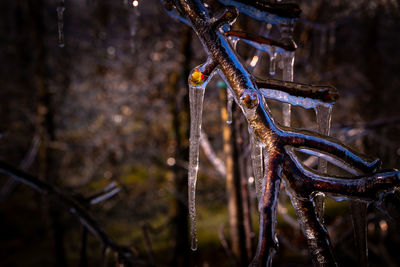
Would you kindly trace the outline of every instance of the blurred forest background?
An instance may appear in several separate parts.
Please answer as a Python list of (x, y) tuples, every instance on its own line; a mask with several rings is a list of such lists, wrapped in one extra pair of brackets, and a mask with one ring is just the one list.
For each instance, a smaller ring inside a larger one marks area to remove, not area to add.
[[(59, 45), (57, 8), (60, 2), (47, 0), (0, 1), (0, 82), (0, 159), (22, 168), (79, 199), (87, 199), (107, 187), (117, 193), (104, 201), (86, 206), (109, 235), (120, 244), (130, 247), (140, 259), (158, 266), (226, 266), (245, 265), (251, 258), (257, 238), (258, 219), (248, 145), (247, 127), (241, 114), (234, 109), (234, 124), (226, 125), (226, 100), (217, 79), (210, 83), (206, 92), (203, 128), (214, 154), (207, 150), (201, 151), (198, 187), (198, 217), (199, 249), (195, 252), (189, 250), (186, 197), (188, 142), (188, 102), (187, 77), (191, 69), (205, 61), (204, 50), (192, 30), (168, 16), (158, 0), (138, 0), (136, 8), (130, 0), (65, 0), (64, 24), (65, 47)], [(331, 134), (365, 154), (382, 159), (385, 168), (400, 167), (400, 48), (400, 15), (399, 2), (395, 0), (310, 1), (298, 1), (303, 12), (295, 27), (294, 36), (297, 45), (294, 78), (297, 82), (334, 85), (339, 90), (340, 98), (334, 107)], [(0, 266), (101, 266), (103, 260), (101, 244), (61, 205), (1, 174), (0, 179)], [(398, 250), (400, 243), (400, 195), (396, 192), (368, 209), (369, 254), (371, 266), (398, 266), (400, 262)], [(311, 266), (305, 241), (295, 221), (294, 212), (288, 199), (282, 193), (277, 228), (280, 248), (274, 259), (275, 266)], [(343, 266), (358, 264), (348, 204), (327, 199), (325, 219), (338, 262)], [(296, 107), (292, 112), (293, 126), (316, 130), (315, 113)], [(267, 28), (273, 36), (275, 28), (241, 14), (234, 28), (258, 33)], [(259, 77), (268, 76), (268, 54), (261, 54), (260, 62), (253, 71)], [(240, 42), (238, 52), (249, 65), (255, 50)], [(281, 120), (279, 103), (270, 102), (276, 120)], [(221, 160), (222, 172), (215, 168), (213, 155)], [(223, 174), (224, 169), (232, 177), (227, 181)], [(232, 200), (232, 194), (239, 198), (241, 204)], [(278, 63), (277, 78), (281, 71)]]

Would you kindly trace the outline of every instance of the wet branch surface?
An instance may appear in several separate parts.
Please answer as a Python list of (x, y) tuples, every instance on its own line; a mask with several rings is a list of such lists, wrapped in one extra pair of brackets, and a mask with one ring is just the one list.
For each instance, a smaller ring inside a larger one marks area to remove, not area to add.
[[(371, 159), (349, 148), (336, 139), (305, 130), (297, 130), (293, 128), (282, 126), (275, 122), (267, 105), (263, 103), (260, 87), (271, 88), (289, 93), (295, 96), (306, 97), (330, 103), (335, 101), (339, 95), (333, 87), (307, 85), (287, 82), (271, 79), (263, 81), (257, 81), (242, 64), (225, 36), (218, 27), (224, 24), (233, 24), (238, 14), (238, 9), (228, 6), (216, 19), (209, 15), (209, 11), (200, 1), (188, 0), (167, 1), (170, 6), (175, 7), (180, 16), (188, 21), (202, 42), (211, 62), (213, 67), (218, 68), (221, 74), (230, 87), (248, 122), (251, 130), (259, 141), (266, 147), (269, 158), (266, 168), (263, 192), (259, 205), (260, 219), (260, 233), (256, 255), (251, 266), (270, 266), (278, 245), (275, 232), (276, 212), (280, 183), (283, 180), (299, 220), (303, 233), (306, 237), (314, 265), (321, 266), (336, 266), (328, 235), (324, 226), (317, 217), (313, 201), (316, 192), (332, 193), (363, 201), (376, 201), (385, 193), (389, 192), (399, 185), (400, 176), (399, 172), (394, 170), (379, 172), (380, 161)], [(337, 161), (350, 168), (362, 171), (363, 175), (351, 179), (331, 176), (314, 171), (303, 166), (298, 160), (292, 148), (300, 149), (305, 148), (317, 151), (325, 155), (329, 155)], [(253, 8), (284, 17), (295, 18), (301, 13), (292, 5), (277, 3), (269, 6), (263, 1), (239, 1), (220, 1), (224, 3), (235, 4), (241, 12), (244, 4), (250, 2)]]
[(118, 245), (115, 241), (108, 236), (104, 230), (82, 205), (78, 200), (64, 193), (57, 188), (23, 171), (4, 162), (0, 161), (0, 173), (7, 175), (19, 182), (26, 184), (41, 194), (56, 201), (67, 209), (71, 213), (76, 216), (82, 225), (87, 229), (102, 243), (104, 251), (111, 250), (117, 254), (119, 262), (125, 266), (153, 266), (148, 263), (140, 260), (136, 257), (130, 248)]

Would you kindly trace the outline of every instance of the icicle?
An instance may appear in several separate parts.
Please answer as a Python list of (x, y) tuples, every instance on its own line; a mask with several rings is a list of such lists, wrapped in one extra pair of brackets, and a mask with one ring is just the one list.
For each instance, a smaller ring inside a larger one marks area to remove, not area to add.
[(231, 43), (233, 50), (234, 50), (236, 51), (238, 40), (239, 42), (239, 38), (235, 37), (231, 37), (233, 36), (229, 37), (229, 39)]
[[(284, 81), (288, 81), (292, 82), (293, 80), (293, 71), (295, 55), (294, 52), (284, 51), (283, 53), (282, 51), (283, 71), (282, 78)], [(288, 21), (286, 20), (285, 22), (280, 24), (281, 30), (281, 38), (284, 39), (288, 38), (290, 39), (292, 38), (293, 26), (292, 21)], [(286, 126), (290, 126), (291, 122), (291, 105), (289, 104), (284, 103), (282, 108), (283, 116), (283, 125)]]
[[(283, 73), (282, 78), (284, 81), (288, 81), (292, 82), (293, 81), (293, 77), (294, 57), (294, 52), (288, 52), (286, 51), (282, 53), (283, 65)], [(291, 106), (290, 104), (284, 103), (282, 108), (283, 116), (283, 125), (286, 126), (290, 126), (291, 122)]]
[(270, 58), (269, 71), (270, 76), (274, 76), (275, 75), (276, 65), (276, 49), (273, 45), (271, 48)]
[(227, 119), (226, 123), (231, 125), (233, 117), (232, 113), (232, 109), (234, 98), (234, 96), (230, 88), (228, 86), (227, 89)]
[[(327, 136), (330, 134), (331, 118), (332, 110), (332, 106), (326, 105), (317, 105), (315, 109), (316, 113), (316, 117), (318, 129), (318, 132), (322, 134)], [(319, 160), (318, 169), (321, 173), (327, 173), (327, 161), (323, 160)]]
[(57, 9), (58, 23), (58, 44), (60, 48), (63, 48), (65, 46), (64, 37), (64, 17), (65, 5), (64, 0), (59, 0), (59, 2), (56, 11)]
[[(317, 105), (315, 109), (316, 113), (316, 117), (318, 129), (318, 132), (324, 135), (328, 136), (330, 132), (331, 120), (332, 106), (321, 105)], [(319, 192), (314, 199), (315, 206), (317, 214), (321, 222), (323, 222), (324, 204), (324, 199), (326, 194)], [(318, 161), (318, 171), (322, 173), (327, 173), (327, 161), (323, 159), (319, 158)]]
[(257, 196), (258, 201), (260, 201), (262, 193), (262, 187), (264, 174), (263, 167), (264, 162), (263, 159), (263, 147), (260, 143), (255, 135), (251, 129), (249, 127), (249, 133), (251, 149), (251, 155), (253, 171), (253, 174), (255, 178), (255, 185)]
[(133, 1), (132, 3), (133, 9), (132, 11), (129, 4), (129, 22), (130, 42), (130, 47), (131, 53), (134, 53), (136, 48), (135, 43), (135, 38), (137, 29), (137, 25), (138, 17), (140, 16), (139, 9), (139, 2), (137, 1)]
[(195, 199), (197, 175), (199, 163), (199, 150), (201, 130), (203, 103), (205, 88), (210, 79), (214, 73), (213, 73), (208, 77), (203, 74), (203, 66), (199, 66), (192, 71), (189, 77), (189, 89), (190, 111), (190, 128), (189, 151), (188, 181), (188, 191), (189, 213), (191, 225), (190, 230), (192, 238), (191, 245), (191, 250), (196, 250), (197, 248), (196, 214)]

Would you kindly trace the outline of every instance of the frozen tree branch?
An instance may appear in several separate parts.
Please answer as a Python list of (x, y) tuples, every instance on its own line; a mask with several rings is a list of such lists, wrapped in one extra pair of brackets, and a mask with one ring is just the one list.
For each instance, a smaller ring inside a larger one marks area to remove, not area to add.
[(58, 189), (43, 181), (27, 173), (4, 162), (0, 161), (0, 173), (10, 176), (16, 180), (29, 186), (41, 194), (53, 199), (63, 205), (71, 213), (76, 216), (81, 223), (101, 242), (104, 248), (113, 250), (118, 256), (118, 261), (126, 266), (146, 266), (150, 265), (145, 262), (138, 260), (129, 247), (120, 246), (106, 234), (104, 230), (90, 214), (83, 208), (79, 202), (70, 196), (62, 192)]
[[(220, 13), (225, 15), (212, 16), (204, 5), (198, 0), (176, 0), (173, 4), (182, 17), (186, 17), (201, 41), (209, 57), (207, 63), (195, 71), (195, 77), (207, 77), (210, 72), (204, 67), (211, 64), (213, 70), (216, 66), (220, 74), (226, 82), (249, 123), (249, 127), (256, 140), (264, 146), (267, 154), (267, 159), (265, 165), (266, 172), (263, 182), (262, 196), (259, 203), (260, 219), (260, 233), (256, 255), (251, 266), (270, 266), (278, 245), (275, 233), (277, 199), (279, 192), (279, 187), (282, 177), (284, 179), (303, 232), (307, 239), (311, 255), (315, 264), (321, 266), (336, 266), (330, 247), (329, 236), (316, 214), (313, 202), (314, 192), (325, 192), (343, 195), (350, 198), (362, 198), (371, 201), (379, 199), (382, 193), (392, 191), (400, 182), (399, 172), (395, 171), (381, 172), (377, 173), (380, 163), (379, 159), (371, 160), (341, 143), (336, 139), (312, 132), (283, 126), (275, 122), (267, 105), (263, 102), (264, 93), (259, 88), (264, 86), (269, 89), (280, 90), (293, 96), (306, 98), (325, 103), (332, 103), (339, 97), (334, 87), (323, 87), (284, 82), (270, 79), (263, 82), (257, 82), (239, 60), (235, 52), (227, 40), (225, 34), (217, 27), (222, 27), (226, 17), (226, 12), (236, 13), (230, 8)], [(350, 168), (359, 170), (366, 175), (350, 179), (346, 179), (319, 174), (301, 165), (296, 157), (288, 148), (306, 149), (327, 155), (350, 166)], [(223, 4), (235, 6), (242, 12), (254, 18), (272, 23), (278, 23), (284, 19), (292, 20), (300, 15), (300, 11), (297, 5), (276, 3), (272, 4), (262, 1), (220, 0)], [(233, 20), (226, 20), (227, 25), (231, 23)], [(192, 73), (189, 82), (194, 77)]]
[(339, 97), (337, 90), (331, 86), (311, 85), (285, 81), (269, 78), (262, 80), (256, 80), (257, 87), (261, 89), (264, 88), (278, 90), (287, 93), (292, 96), (296, 97), (309, 98), (314, 100), (318, 100), (324, 103), (332, 103), (336, 102)]

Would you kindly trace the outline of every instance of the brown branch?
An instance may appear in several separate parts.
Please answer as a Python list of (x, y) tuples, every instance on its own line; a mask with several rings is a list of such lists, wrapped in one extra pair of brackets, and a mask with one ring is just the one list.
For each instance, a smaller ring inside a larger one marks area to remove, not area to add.
[(232, 37), (236, 37), (240, 39), (245, 40), (252, 42), (254, 42), (261, 45), (265, 45), (276, 46), (281, 48), (287, 51), (295, 51), (298, 47), (292, 39), (283, 38), (285, 39), (276, 40), (269, 38), (268, 38), (254, 34), (242, 31), (232, 30), (229, 31), (225, 32), (225, 36)]
[(259, 203), (260, 220), (259, 241), (256, 254), (250, 266), (259, 266), (259, 267), (272, 264), (272, 259), (278, 248), (278, 241), (275, 234), (277, 200), (279, 194), (280, 182), (281, 180), (278, 173), (279, 171), (280, 160), (276, 156), (271, 154), (266, 167), (265, 188)]
[(133, 266), (142, 265), (149, 266), (149, 264), (145, 262), (136, 259), (136, 257), (133, 253), (130, 248), (121, 246), (119, 245), (106, 234), (104, 230), (90, 214), (81, 205), (78, 201), (49, 184), (27, 173), (4, 162), (0, 161), (0, 173), (10, 176), (16, 180), (29, 186), (41, 194), (54, 199), (68, 209), (69, 212), (76, 216), (81, 223), (97, 238), (100, 240), (104, 248), (109, 248), (117, 254), (119, 262), (126, 264), (128, 266)]

